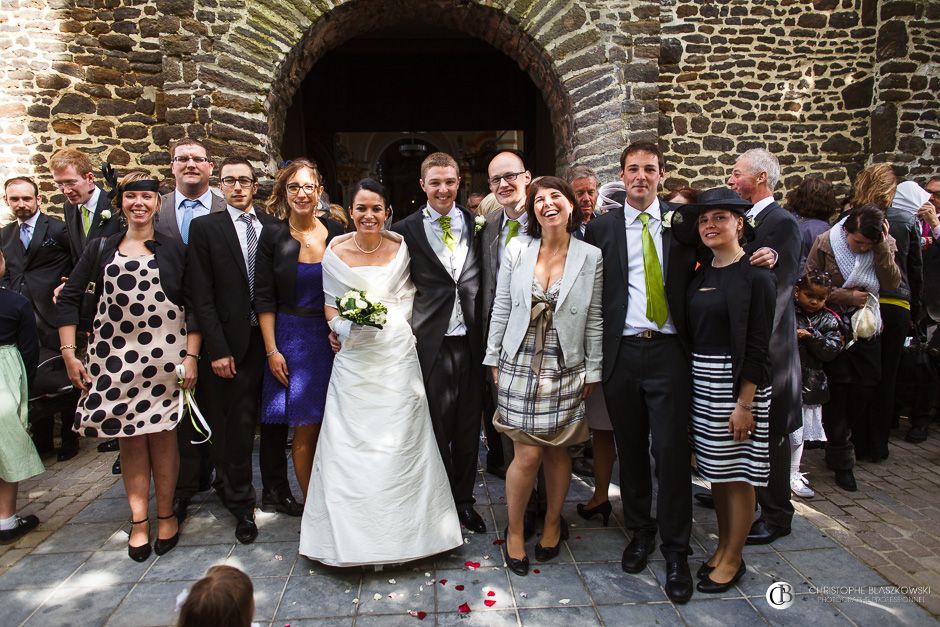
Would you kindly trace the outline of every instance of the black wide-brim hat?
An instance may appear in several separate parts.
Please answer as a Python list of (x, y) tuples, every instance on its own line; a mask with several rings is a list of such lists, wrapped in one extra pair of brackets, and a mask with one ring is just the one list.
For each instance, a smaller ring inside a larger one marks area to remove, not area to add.
[(754, 228), (747, 217), (747, 213), (754, 205), (749, 201), (740, 197), (736, 192), (726, 187), (720, 187), (702, 191), (695, 203), (680, 205), (675, 209), (676, 215), (672, 221), (675, 236), (681, 242), (687, 245), (696, 246), (702, 243), (698, 231), (698, 218), (702, 213), (716, 209), (725, 209), (744, 218), (744, 226), (742, 236), (745, 242), (753, 241), (755, 234)]

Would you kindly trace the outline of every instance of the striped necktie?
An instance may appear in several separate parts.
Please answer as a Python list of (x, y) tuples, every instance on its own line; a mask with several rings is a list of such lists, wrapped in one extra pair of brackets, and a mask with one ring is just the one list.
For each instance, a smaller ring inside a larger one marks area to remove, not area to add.
[(249, 293), (252, 303), (250, 311), (250, 318), (252, 326), (257, 326), (258, 323), (256, 314), (253, 306), (255, 274), (255, 265), (257, 245), (257, 234), (253, 225), (254, 216), (248, 213), (244, 213), (238, 217), (238, 221), (244, 223), (246, 231), (247, 253), (246, 262), (246, 266), (249, 285)]

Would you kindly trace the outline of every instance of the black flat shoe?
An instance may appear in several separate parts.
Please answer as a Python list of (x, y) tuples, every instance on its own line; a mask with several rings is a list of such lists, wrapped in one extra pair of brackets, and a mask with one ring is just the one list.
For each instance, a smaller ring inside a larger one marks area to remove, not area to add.
[(4, 545), (13, 543), (21, 537), (36, 528), (39, 524), (39, 519), (34, 515), (28, 515), (22, 517), (16, 516), (16, 526), (11, 529), (0, 531), (0, 544)]
[(707, 576), (697, 584), (696, 589), (701, 592), (710, 594), (721, 593), (727, 591), (737, 583), (746, 572), (746, 565), (742, 559), (740, 567), (732, 579), (726, 583), (720, 583), (716, 582)]
[(713, 566), (708, 565), (707, 561), (702, 563), (698, 570), (696, 574), (697, 579), (702, 580), (708, 577), (709, 574), (714, 570)]
[[(128, 542), (128, 554), (131, 559), (137, 562), (143, 562), (149, 558), (151, 554), (152, 548), (148, 541), (147, 544), (139, 546), (131, 546)], [(149, 524), (149, 519), (145, 519), (140, 521), (131, 521), (131, 525), (145, 524)]]
[[(179, 524), (175, 535), (167, 539), (161, 539), (158, 537), (153, 546), (153, 550), (158, 556), (163, 555), (173, 549), (178, 543), (180, 536), (180, 531)], [(177, 517), (174, 513), (167, 516), (157, 516), (158, 520), (164, 520)]]
[(119, 454), (118, 456), (113, 464), (110, 472), (114, 475), (121, 475), (122, 472), (121, 458)]
[(520, 576), (527, 576), (529, 572), (530, 564), (527, 554), (521, 559), (511, 558), (508, 552), (508, 526), (504, 531), (503, 553), (507, 565), (512, 572)]
[(114, 438), (105, 441), (97, 445), (98, 452), (114, 452), (119, 450), (119, 443), (118, 439)]
[(577, 512), (581, 518), (588, 520), (592, 519), (595, 515), (600, 514), (603, 520), (604, 527), (608, 526), (608, 522), (612, 512), (612, 507), (611, 502), (607, 501), (592, 508), (588, 508), (583, 504), (577, 504)]
[(535, 548), (535, 557), (538, 562), (545, 562), (557, 557), (560, 551), (560, 547), (561, 543), (569, 538), (569, 533), (568, 526), (564, 517), (560, 517), (560, 535), (558, 543), (552, 547), (543, 547), (539, 541)]

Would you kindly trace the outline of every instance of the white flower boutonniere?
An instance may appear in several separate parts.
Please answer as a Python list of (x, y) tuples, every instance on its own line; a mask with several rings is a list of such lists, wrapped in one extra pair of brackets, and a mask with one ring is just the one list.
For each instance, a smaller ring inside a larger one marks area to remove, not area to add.
[(109, 220), (112, 216), (112, 214), (110, 210), (105, 209), (100, 213), (102, 222)]
[(675, 211), (669, 211), (662, 216), (663, 229), (668, 229), (672, 227), (675, 223), (677, 225), (682, 223), (683, 219), (682, 214)]
[(477, 215), (474, 219), (474, 234), (478, 233), (484, 228), (485, 224), (485, 217)]
[(752, 217), (747, 217), (746, 219), (748, 224), (753, 228), (756, 229), (757, 225), (755, 219)]

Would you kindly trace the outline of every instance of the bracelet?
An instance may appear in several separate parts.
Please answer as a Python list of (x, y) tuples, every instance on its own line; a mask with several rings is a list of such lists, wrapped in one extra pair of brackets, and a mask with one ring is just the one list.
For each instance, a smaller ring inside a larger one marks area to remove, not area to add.
[(748, 411), (752, 411), (754, 406), (753, 403), (747, 404), (749, 403), (742, 403), (741, 401), (737, 401), (737, 405), (741, 408)]
[(77, 346), (73, 344), (67, 344), (59, 347), (60, 352), (69, 349), (73, 350), (77, 350)]
[(265, 358), (269, 358), (274, 355), (280, 353), (280, 352), (276, 347), (274, 350), (265, 353)]
[(194, 358), (197, 362), (201, 359), (201, 356), (197, 354), (188, 353), (188, 351), (185, 356), (188, 357)]

